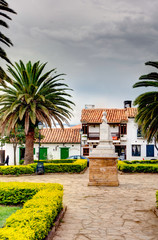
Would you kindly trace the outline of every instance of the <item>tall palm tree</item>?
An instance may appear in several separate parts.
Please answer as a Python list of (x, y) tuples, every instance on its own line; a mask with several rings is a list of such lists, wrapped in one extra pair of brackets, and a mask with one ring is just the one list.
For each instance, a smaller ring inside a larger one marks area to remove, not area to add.
[[(139, 106), (138, 107), (138, 113), (136, 117), (136, 122), (138, 122), (138, 124), (142, 126), (142, 130), (145, 137), (147, 138), (148, 142), (150, 142), (153, 138), (155, 141), (155, 147), (158, 149), (156, 146), (156, 141), (158, 141), (158, 91), (154, 90), (156, 91), (152, 91), (146, 92), (140, 95), (135, 99), (134, 104)], [(152, 72), (146, 75), (143, 75), (139, 78), (141, 81), (134, 84), (132, 88), (143, 87), (151, 87), (158, 88), (158, 73), (156, 72)], [(154, 62), (150, 61), (145, 63), (145, 65), (152, 66), (156, 68), (158, 68), (158, 62)]]
[(65, 79), (59, 78), (65, 74), (56, 74), (56, 69), (53, 69), (46, 73), (42, 73), (46, 64), (42, 64), (38, 61), (33, 64), (29, 61), (26, 65), (21, 61), (12, 66), (8, 66), (8, 72), (12, 75), (13, 79), (13, 84), (6, 87), (7, 88), (1, 87), (0, 90), (0, 108), (1, 106), (0, 117), (1, 131), (3, 135), (3, 133), (7, 126), (7, 134), (14, 128), (16, 124), (23, 124), (25, 131), (26, 136), (25, 151), (25, 164), (33, 163), (33, 152), (34, 138), (35, 128), (38, 124), (39, 121), (44, 123), (47, 126), (51, 128), (53, 122), (55, 126), (57, 122), (63, 129), (63, 122), (69, 123), (68, 121), (72, 115), (71, 113), (73, 102), (68, 99), (72, 96), (67, 92), (70, 90), (66, 84), (61, 81)]
[[(11, 19), (6, 13), (6, 12), (11, 13), (17, 14), (16, 13), (16, 12), (10, 8), (8, 7), (8, 3), (4, 0), (0, 0), (0, 17), (1, 15), (4, 19), (8, 19), (11, 20)], [(0, 83), (5, 86), (5, 81), (11, 82), (11, 79), (7, 76), (5, 72), (2, 68), (1, 66), (0, 68)], [(3, 34), (4, 33), (0, 32), (0, 42), (1, 42), (9, 47), (13, 45), (10, 39)], [(0, 58), (1, 58), (6, 61), (6, 62), (11, 63), (7, 56), (6, 52), (0, 47)], [(8, 28), (8, 25), (4, 20), (0, 19), (0, 26), (7, 28)]]
[[(10, 8), (8, 7), (8, 3), (4, 0), (0, 0), (0, 16), (1, 16), (7, 19), (11, 20), (11, 18), (5, 13), (7, 12), (16, 14), (16, 12)], [(10, 39), (0, 32), (0, 41), (9, 47), (13, 45)], [(0, 47), (0, 57), (9, 63), (10, 63), (10, 61), (7, 56), (5, 51)], [(8, 28), (8, 24), (3, 20), (0, 19), (0, 26), (2, 26), (6, 28)]]

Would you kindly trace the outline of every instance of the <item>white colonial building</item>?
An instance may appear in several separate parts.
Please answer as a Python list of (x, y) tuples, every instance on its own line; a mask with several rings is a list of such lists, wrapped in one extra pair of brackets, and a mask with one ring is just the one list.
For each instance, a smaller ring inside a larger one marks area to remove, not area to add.
[(148, 159), (153, 159), (158, 158), (158, 153), (155, 147), (153, 142), (148, 144), (146, 140), (141, 136), (141, 130), (135, 121), (135, 117), (137, 113), (137, 109), (131, 107), (131, 101), (124, 101), (124, 109), (98, 109), (93, 106), (95, 105), (89, 106), (82, 110), (81, 118), (82, 128), (82, 154), (88, 157), (92, 150), (92, 149), (97, 147), (99, 141), (100, 135), (100, 125), (102, 122), (103, 111), (107, 112), (107, 121), (110, 126), (113, 143), (115, 147), (115, 151), (120, 159), (134, 160), (139, 159), (139, 160)]
[[(80, 155), (80, 148), (81, 144), (80, 137), (80, 130), (81, 126), (80, 125), (70, 128), (65, 128), (64, 130), (60, 128), (47, 129), (47, 128), (41, 130), (41, 135), (45, 136), (44, 137), (40, 142), (40, 159), (64, 159), (72, 155)], [(5, 144), (5, 145), (1, 147), (0, 154), (0, 162), (3, 162), (7, 155), (9, 155), (9, 165), (14, 165), (14, 153), (13, 144)], [(18, 165), (21, 159), (24, 159), (25, 147), (26, 146), (22, 146), (18, 145), (17, 147), (16, 154), (16, 159)], [(34, 159), (38, 159), (39, 149), (39, 144), (38, 140), (37, 140), (34, 145)]]

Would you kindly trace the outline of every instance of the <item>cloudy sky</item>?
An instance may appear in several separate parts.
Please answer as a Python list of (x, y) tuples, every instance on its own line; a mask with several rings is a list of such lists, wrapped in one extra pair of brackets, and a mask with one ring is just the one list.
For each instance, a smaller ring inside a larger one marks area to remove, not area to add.
[(158, 29), (157, 18), (158, 0), (149, 1), (143, 0), (70, 0), (31, 0), (27, 1), (23, 0), (8, 0), (9, 6), (17, 12), (17, 15), (10, 15), (13, 21), (8, 21), (9, 27), (4, 33), (12, 40), (14, 47), (8, 48), (4, 46), (9, 58), (14, 62), (21, 59), (25, 62), (30, 60), (33, 62), (39, 60), (42, 62), (48, 62), (46, 71), (56, 67), (58, 72), (66, 74), (65, 79), (67, 84), (74, 89), (73, 96), (73, 100), (76, 105), (74, 112), (74, 118), (72, 118), (71, 124), (78, 124), (80, 121), (81, 109), (87, 104), (93, 104), (97, 107), (116, 108), (123, 108), (123, 100), (134, 100), (139, 93), (147, 89), (132, 89), (132, 85), (137, 81), (140, 75), (150, 72), (152, 69), (144, 65), (145, 62), (151, 60), (153, 61), (158, 60)]

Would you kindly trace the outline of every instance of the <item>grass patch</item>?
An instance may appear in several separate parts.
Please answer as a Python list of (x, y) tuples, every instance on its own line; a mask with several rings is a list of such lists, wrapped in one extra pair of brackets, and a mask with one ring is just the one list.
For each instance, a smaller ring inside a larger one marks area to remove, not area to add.
[(22, 207), (18, 207), (12, 206), (14, 207), (8, 206), (0, 206), (0, 227), (3, 227), (5, 223), (7, 218), (13, 213), (17, 211), (17, 210), (21, 208)]

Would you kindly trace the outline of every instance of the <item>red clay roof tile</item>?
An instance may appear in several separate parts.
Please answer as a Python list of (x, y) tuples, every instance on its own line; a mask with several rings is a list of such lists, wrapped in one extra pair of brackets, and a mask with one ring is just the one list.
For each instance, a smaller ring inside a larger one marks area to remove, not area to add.
[(41, 135), (45, 136), (41, 141), (41, 143), (80, 143), (80, 128), (67, 128), (63, 129), (59, 128), (55, 128), (51, 129), (42, 129), (41, 131)]
[(135, 117), (137, 112), (137, 109), (135, 108), (127, 108), (123, 109), (84, 109), (82, 110), (81, 121), (83, 123), (101, 123), (102, 121), (103, 112), (106, 111), (107, 113), (107, 119), (108, 123), (117, 123), (126, 122), (128, 121), (128, 117)]

